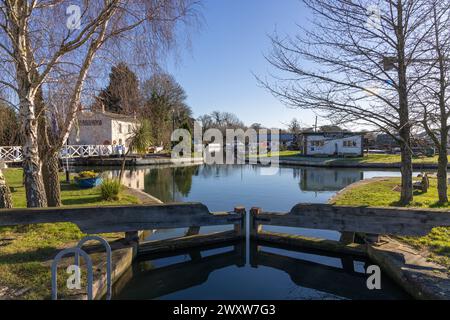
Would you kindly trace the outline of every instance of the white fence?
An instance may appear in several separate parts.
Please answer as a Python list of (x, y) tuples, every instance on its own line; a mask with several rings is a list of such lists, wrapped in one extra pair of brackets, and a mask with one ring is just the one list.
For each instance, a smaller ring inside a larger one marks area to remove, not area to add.
[[(78, 158), (97, 157), (114, 155), (119, 154), (123, 154), (125, 150), (124, 146), (118, 145), (69, 145), (62, 148), (60, 152), (60, 158), (64, 159), (73, 158)], [(0, 161), (3, 161), (7, 163), (15, 162), (19, 162), (23, 160), (22, 151), (22, 147), (18, 146), (0, 146)]]
[(0, 161), (9, 162), (18, 162), (22, 161), (22, 147), (16, 146), (9, 146), (1, 147), (0, 145)]

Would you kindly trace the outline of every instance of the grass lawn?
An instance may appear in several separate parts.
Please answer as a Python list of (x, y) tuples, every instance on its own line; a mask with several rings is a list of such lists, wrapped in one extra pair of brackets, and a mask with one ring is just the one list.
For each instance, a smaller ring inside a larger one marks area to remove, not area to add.
[[(281, 157), (279, 158), (286, 157), (299, 157), (301, 156), (301, 152), (300, 151), (296, 151), (286, 150), (287, 151), (271, 152), (270, 152), (266, 154), (260, 154), (259, 157)], [(256, 154), (250, 154), (249, 157), (252, 158), (258, 157), (258, 155)]]
[[(401, 159), (400, 155), (386, 154), (369, 154), (359, 158), (353, 158), (338, 160), (341, 161), (353, 161), (359, 163), (400, 163)], [(422, 164), (437, 164), (438, 160), (438, 156), (432, 157), (413, 157), (413, 163)]]
[[(393, 206), (397, 206), (400, 197), (399, 193), (391, 190), (396, 186), (400, 184), (400, 178), (388, 178), (374, 181), (351, 188), (337, 196), (333, 204), (339, 205), (362, 206), (386, 207)], [(450, 270), (450, 228), (444, 227), (433, 229), (431, 233), (424, 237), (417, 238), (406, 238), (402, 237), (401, 240), (419, 249), (426, 251), (430, 259), (445, 266)], [(437, 179), (430, 178), (430, 188), (427, 193), (415, 192), (414, 201), (409, 207), (420, 208), (450, 208), (450, 204), (440, 205), (437, 204), (438, 197), (437, 192)]]
[[(41, 299), (50, 297), (51, 275), (49, 261), (59, 250), (73, 245), (84, 236), (76, 225), (69, 223), (58, 223), (9, 228), (0, 228), (0, 299), (2, 286), (9, 288), (9, 292), (24, 289), (29, 289), (17, 298), (24, 299)], [(63, 183), (65, 177), (61, 176), (62, 188), (62, 201), (64, 206), (113, 205), (139, 203), (138, 199), (130, 195), (124, 194), (120, 201), (112, 202), (102, 201), (98, 188), (81, 190), (76, 185)], [(22, 169), (5, 169), (4, 174), (8, 185), (13, 188), (13, 201), (15, 207), (25, 207), (25, 191), (22, 185)], [(122, 234), (109, 234), (104, 236), (111, 240), (119, 238)], [(59, 285), (64, 284), (66, 275), (63, 271), (60, 276)]]
[[(266, 155), (261, 155), (261, 157), (273, 157), (277, 156), (281, 158), (290, 158), (290, 160), (298, 160), (311, 161), (318, 162), (322, 160), (328, 164), (332, 163), (336, 163), (336, 164), (344, 162), (347, 163), (352, 162), (356, 164), (376, 164), (385, 163), (389, 164), (396, 163), (400, 163), (401, 159), (400, 155), (388, 154), (367, 154), (363, 157), (349, 158), (317, 157), (304, 157), (300, 151), (283, 151), (281, 152), (270, 153)], [(437, 164), (438, 160), (438, 156), (432, 157), (413, 157), (413, 163), (418, 164)], [(254, 155), (249, 157), (255, 157)], [(450, 155), (449, 158), (450, 161)]]

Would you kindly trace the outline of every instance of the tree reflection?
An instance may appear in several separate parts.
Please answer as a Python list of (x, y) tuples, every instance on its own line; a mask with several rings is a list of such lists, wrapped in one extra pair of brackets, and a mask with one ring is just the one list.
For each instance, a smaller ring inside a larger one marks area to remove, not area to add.
[(145, 192), (153, 195), (164, 202), (178, 201), (182, 198), (188, 196), (192, 187), (192, 177), (198, 174), (199, 166), (187, 166), (189, 167), (161, 168), (156, 168), (148, 170), (148, 172), (145, 177)]

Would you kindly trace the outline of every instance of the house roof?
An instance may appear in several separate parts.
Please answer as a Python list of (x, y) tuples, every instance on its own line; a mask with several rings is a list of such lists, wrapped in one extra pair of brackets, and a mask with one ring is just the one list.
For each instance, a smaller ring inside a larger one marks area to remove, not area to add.
[(313, 136), (332, 135), (341, 135), (352, 136), (359, 135), (363, 135), (366, 133), (360, 132), (356, 132), (343, 131), (339, 132), (302, 132), (303, 135), (308, 136), (308, 135)]
[(131, 122), (135, 122), (139, 121), (133, 116), (131, 116), (119, 114), (103, 111), (90, 111), (86, 112), (82, 112), (81, 114), (84, 115), (95, 115), (99, 114), (110, 118), (112, 119)]

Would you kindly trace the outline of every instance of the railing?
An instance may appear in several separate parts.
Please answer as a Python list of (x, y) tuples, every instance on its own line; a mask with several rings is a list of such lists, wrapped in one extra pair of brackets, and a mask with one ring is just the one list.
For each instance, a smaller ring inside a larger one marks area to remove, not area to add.
[(0, 161), (9, 162), (18, 162), (22, 161), (22, 147), (18, 146), (0, 146)]
[(235, 224), (238, 231), (241, 227), (244, 217), (243, 213), (226, 212), (212, 213), (203, 204), (195, 203), (181, 203), (179, 204), (169, 204), (99, 207), (91, 208), (87, 207), (71, 208), (48, 208), (14, 209), (0, 210), (0, 226), (9, 226), (48, 223), (69, 222), (76, 224), (83, 233), (90, 234), (94, 234), (120, 232), (134, 232), (142, 230), (186, 228), (193, 227), (226, 225)]
[[(64, 159), (77, 158), (97, 157), (108, 156), (116, 154), (123, 154), (125, 150), (125, 147), (120, 145), (69, 145), (63, 147), (60, 152), (60, 158)], [(23, 159), (22, 147), (18, 146), (0, 146), (0, 161), (3, 161), (7, 163), (16, 162), (21, 162)]]
[[(450, 212), (425, 209), (381, 208), (333, 206), (326, 204), (298, 204), (287, 213), (265, 212), (260, 208), (251, 208), (250, 213), (250, 235), (252, 239), (273, 244), (297, 246), (314, 250), (320, 250), (355, 255), (367, 255), (366, 245), (355, 243), (356, 235), (361, 235), (367, 244), (379, 242), (379, 235), (412, 236), (426, 236), (434, 227), (450, 227)], [(263, 225), (272, 226), (338, 231), (342, 233), (339, 241), (311, 238), (283, 233), (263, 231)]]
[(64, 159), (67, 158), (77, 158), (96, 157), (107, 156), (115, 154), (122, 154), (123, 146), (101, 145), (68, 145), (70, 146), (65, 146), (61, 149), (60, 153), (60, 157)]
[(253, 230), (257, 231), (260, 225), (267, 225), (332, 230), (343, 232), (356, 232), (374, 234), (390, 234), (402, 236), (426, 236), (433, 228), (443, 226), (450, 226), (450, 212), (442, 210), (422, 209), (396, 208), (357, 207), (347, 206), (335, 206), (324, 204), (298, 204), (292, 208), (289, 213), (283, 213), (263, 212), (262, 209), (254, 208), (251, 211)]

